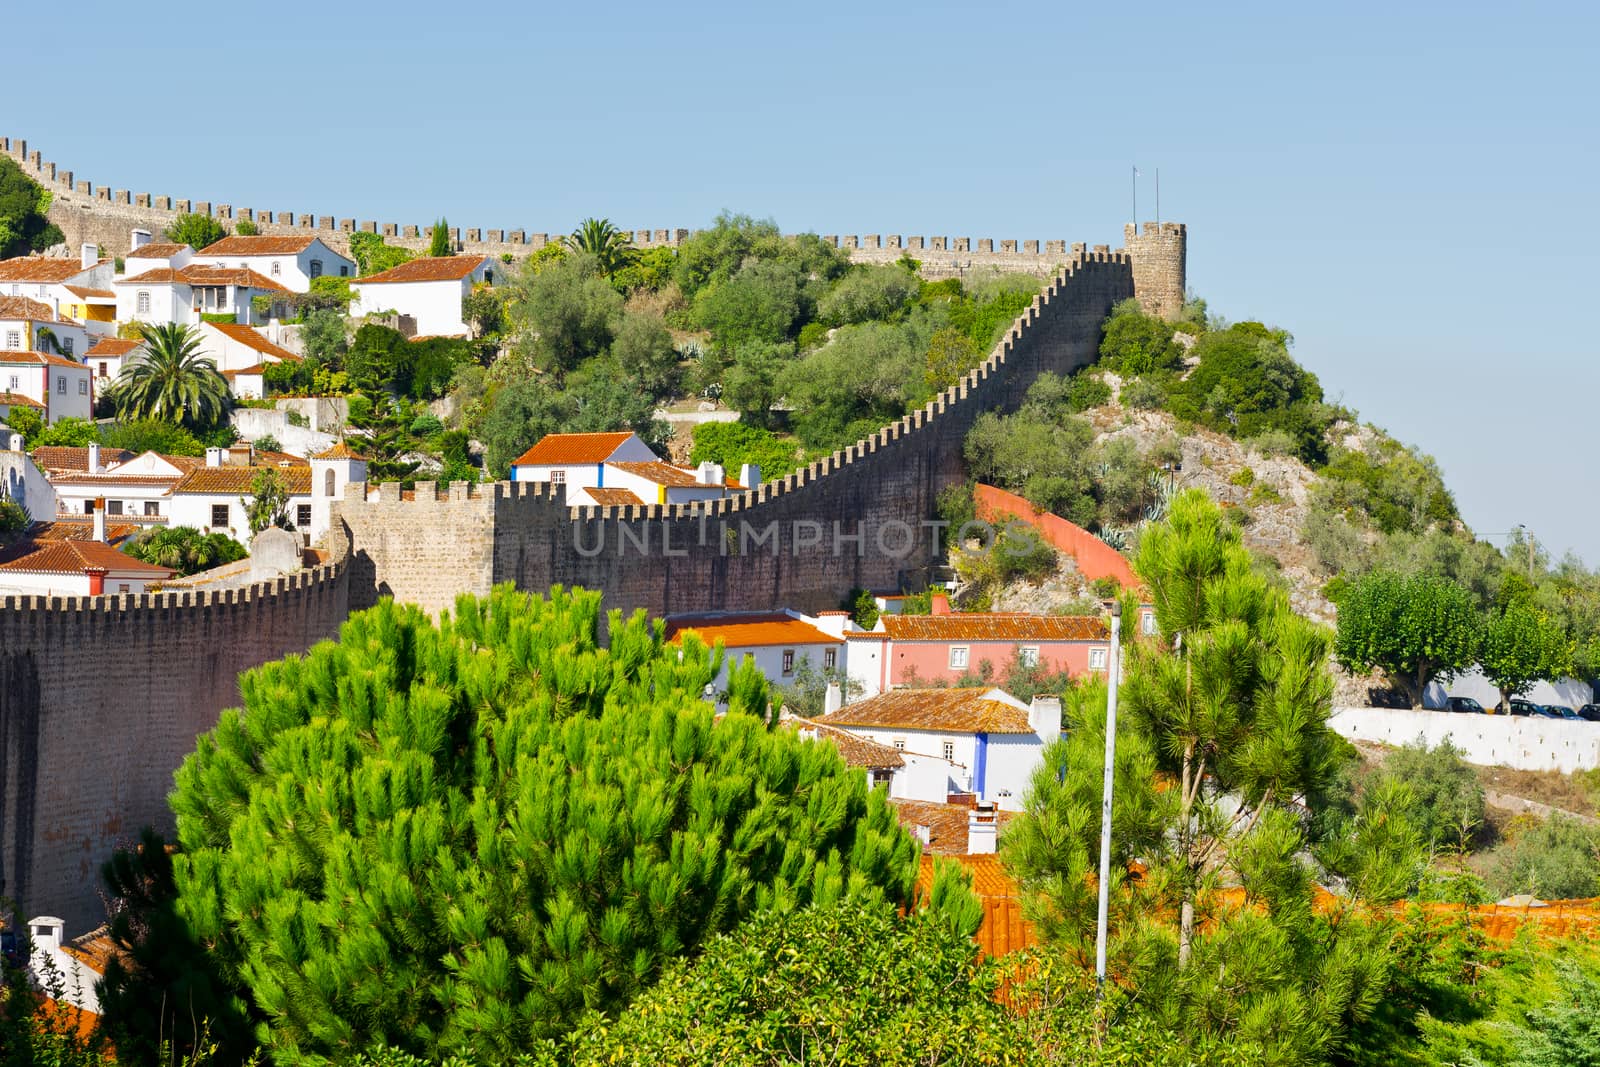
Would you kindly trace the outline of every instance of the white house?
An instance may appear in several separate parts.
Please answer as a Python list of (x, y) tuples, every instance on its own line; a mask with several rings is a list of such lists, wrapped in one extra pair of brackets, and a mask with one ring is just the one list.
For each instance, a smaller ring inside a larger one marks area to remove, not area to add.
[(204, 315), (227, 316), (234, 322), (246, 324), (266, 320), (252, 308), (254, 297), (290, 292), (285, 286), (248, 268), (192, 263), (181, 268), (159, 267), (115, 279), (112, 286), (116, 296), (117, 319), (126, 322), (197, 324), (204, 321)]
[(104, 594), (139, 594), (147, 591), (151, 585), (170, 579), (176, 572), (172, 569), (151, 565), (126, 554), (104, 542), (103, 516), (97, 514), (96, 538), (91, 540), (72, 539), (29, 543), (8, 552), (5, 561), (0, 563), (0, 594), (51, 596), (96, 596)]
[(65, 317), (55, 308), (53, 297), (50, 303), (28, 297), (0, 296), (0, 348), (9, 351), (30, 351), (49, 352), (80, 360), (90, 346), (88, 330), (80, 323)]
[(381, 273), (358, 279), (350, 284), (353, 298), (350, 309), (351, 318), (386, 311), (395, 311), (414, 318), (418, 335), (461, 336), (469, 332), (462, 314), (462, 301), (477, 284), (494, 284), (495, 261), (486, 256), (463, 256), (424, 257), (411, 260)]
[(355, 265), (353, 261), (330, 248), (315, 236), (234, 235), (222, 239), (194, 253), (193, 263), (244, 269), (258, 273), (294, 292), (308, 292), (312, 279), (323, 276), (354, 277)]
[(30, 256), (0, 261), (0, 295), (28, 297), (47, 305), (57, 317), (68, 318), (83, 326), (86, 332), (102, 335), (114, 332), (115, 301), (110, 288), (112, 280), (112, 260), (99, 258), (98, 246), (86, 243), (78, 260), (61, 257)]
[(172, 489), (185, 474), (203, 465), (204, 461), (195, 457), (168, 456), (149, 451), (133, 456), (101, 449), (96, 443), (87, 446), (87, 469), (52, 473), (50, 479), (57, 495), (61, 514), (94, 514), (94, 501), (103, 500), (105, 513), (113, 521), (157, 522), (170, 518)]
[[(956, 688), (952, 689), (900, 689), (836, 709), (812, 721), (900, 751), (906, 765), (894, 773), (890, 796), (941, 802), (953, 794), (974, 794), (981, 802), (1019, 811), (1031, 777), (1041, 761), (1044, 747), (1061, 735), (1061, 708), (1059, 698), (1037, 697), (1030, 707), (999, 689)], [(830, 689), (829, 704), (837, 703), (837, 690)], [(800, 725), (801, 734), (807, 734), (807, 724)]]
[(128, 362), (139, 357), (143, 350), (142, 341), (115, 337), (105, 337), (97, 340), (84, 356), (85, 363), (89, 366), (97, 384), (97, 392), (119, 376), (124, 365)]
[(271, 342), (256, 328), (239, 323), (217, 323), (205, 322), (199, 327), (201, 352), (211, 358), (237, 397), (259, 398), (265, 395), (264, 372), (268, 364), (282, 362), (299, 363), (302, 357)]
[(148, 235), (136, 230), (135, 245), (124, 258), (124, 276), (134, 276), (158, 268), (182, 269), (192, 263), (195, 252), (192, 247), (183, 243), (152, 243), (147, 240), (140, 242), (140, 235), (148, 239)]
[(290, 522), (308, 545), (313, 538), (312, 472), (310, 466), (285, 462), (275, 466), (229, 465), (225, 449), (207, 449), (207, 464), (184, 474), (172, 488), (170, 526), (193, 526), (205, 533), (222, 533), (247, 544), (251, 536), (245, 502), (253, 498), (252, 484), (257, 475), (266, 470), (275, 471), (283, 482), (288, 496), (286, 512)]
[[(0, 348), (0, 404), (9, 409), (13, 406), (27, 406), (38, 412), (47, 425), (67, 417), (92, 418), (94, 391), (89, 367), (63, 356), (36, 351), (22, 351)], [(7, 340), (12, 332), (0, 310), (0, 340)]]
[(744, 465), (739, 482), (727, 478), (720, 464), (703, 463), (693, 470), (667, 465), (633, 433), (548, 434), (511, 465), (511, 480), (566, 485), (565, 502), (570, 506), (621, 506), (655, 504), (684, 504), (719, 498), (760, 484), (759, 466)]
[(665, 639), (679, 645), (686, 635), (693, 634), (709, 647), (721, 642), (725, 650), (724, 667), (713, 683), (719, 690), (725, 688), (729, 668), (749, 656), (769, 682), (780, 685), (792, 682), (798, 669), (807, 661), (814, 669), (843, 671), (845, 643), (842, 637), (819, 626), (822, 621), (788, 610), (772, 612), (724, 612), (696, 615), (676, 615), (665, 618)]

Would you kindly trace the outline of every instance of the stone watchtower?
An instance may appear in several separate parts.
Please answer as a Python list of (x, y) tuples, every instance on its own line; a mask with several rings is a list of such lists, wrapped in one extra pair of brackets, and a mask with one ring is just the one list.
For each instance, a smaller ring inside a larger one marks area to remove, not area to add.
[(1144, 222), (1142, 236), (1134, 223), (1125, 224), (1125, 248), (1131, 258), (1135, 295), (1146, 312), (1172, 321), (1181, 313), (1186, 291), (1186, 229), (1185, 224)]

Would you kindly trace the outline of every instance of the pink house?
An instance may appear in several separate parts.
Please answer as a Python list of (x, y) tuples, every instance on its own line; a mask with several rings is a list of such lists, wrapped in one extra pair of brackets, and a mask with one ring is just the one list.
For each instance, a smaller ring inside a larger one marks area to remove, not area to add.
[(846, 632), (848, 674), (867, 697), (901, 687), (953, 684), (966, 673), (977, 674), (986, 660), (999, 675), (1015, 654), (1052, 672), (1064, 671), (1074, 677), (1105, 670), (1109, 649), (1109, 628), (1101, 617), (1016, 614), (950, 614), (943, 597), (935, 597), (934, 614), (921, 616), (883, 614), (873, 631)]

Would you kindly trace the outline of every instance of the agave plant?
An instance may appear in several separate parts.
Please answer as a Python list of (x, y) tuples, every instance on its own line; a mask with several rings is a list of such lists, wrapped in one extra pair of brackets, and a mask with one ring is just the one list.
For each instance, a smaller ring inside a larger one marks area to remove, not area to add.
[(1126, 551), (1129, 543), (1129, 531), (1123, 527), (1106, 525), (1100, 527), (1096, 532), (1096, 536), (1106, 544), (1119, 552)]
[(1170, 481), (1161, 477), (1160, 474), (1153, 473), (1150, 477), (1152, 500), (1144, 510), (1143, 522), (1154, 523), (1164, 521), (1175, 493), (1175, 489)]
[(633, 262), (637, 255), (629, 234), (616, 228), (608, 219), (586, 218), (573, 233), (564, 239), (564, 244), (570, 249), (587, 253), (596, 257), (601, 271), (609, 278), (619, 270)]

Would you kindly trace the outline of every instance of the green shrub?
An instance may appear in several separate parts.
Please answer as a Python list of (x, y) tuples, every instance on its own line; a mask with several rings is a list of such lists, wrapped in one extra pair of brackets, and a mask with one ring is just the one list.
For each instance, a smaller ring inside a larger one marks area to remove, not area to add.
[(730, 477), (736, 477), (742, 464), (753, 463), (760, 467), (762, 480), (766, 482), (781, 478), (796, 469), (799, 464), (795, 442), (778, 436), (771, 431), (740, 423), (709, 422), (697, 425), (692, 432), (693, 443), (690, 454), (691, 463), (711, 462), (721, 464)]
[(1600, 896), (1600, 828), (1558, 815), (1521, 829), (1485, 856), (1483, 862), (1485, 878), (1492, 892), (1499, 898), (1528, 892), (1543, 899), (1568, 899)]
[(1068, 404), (1071, 411), (1082, 412), (1108, 403), (1112, 395), (1112, 388), (1100, 375), (1089, 372), (1080, 372), (1072, 377), (1068, 390)]
[(1247, 487), (1252, 485), (1255, 480), (1255, 474), (1252, 468), (1244, 467), (1237, 471), (1228, 478), (1229, 484), (1240, 487)]
[(424, 411), (416, 416), (410, 424), (409, 431), (414, 437), (423, 438), (431, 437), (442, 432), (444, 428), (440, 420), (430, 412)]
[(1154, 375), (1142, 375), (1124, 383), (1120, 390), (1120, 401), (1126, 407), (1136, 410), (1155, 410), (1161, 408), (1166, 400), (1166, 391)]

